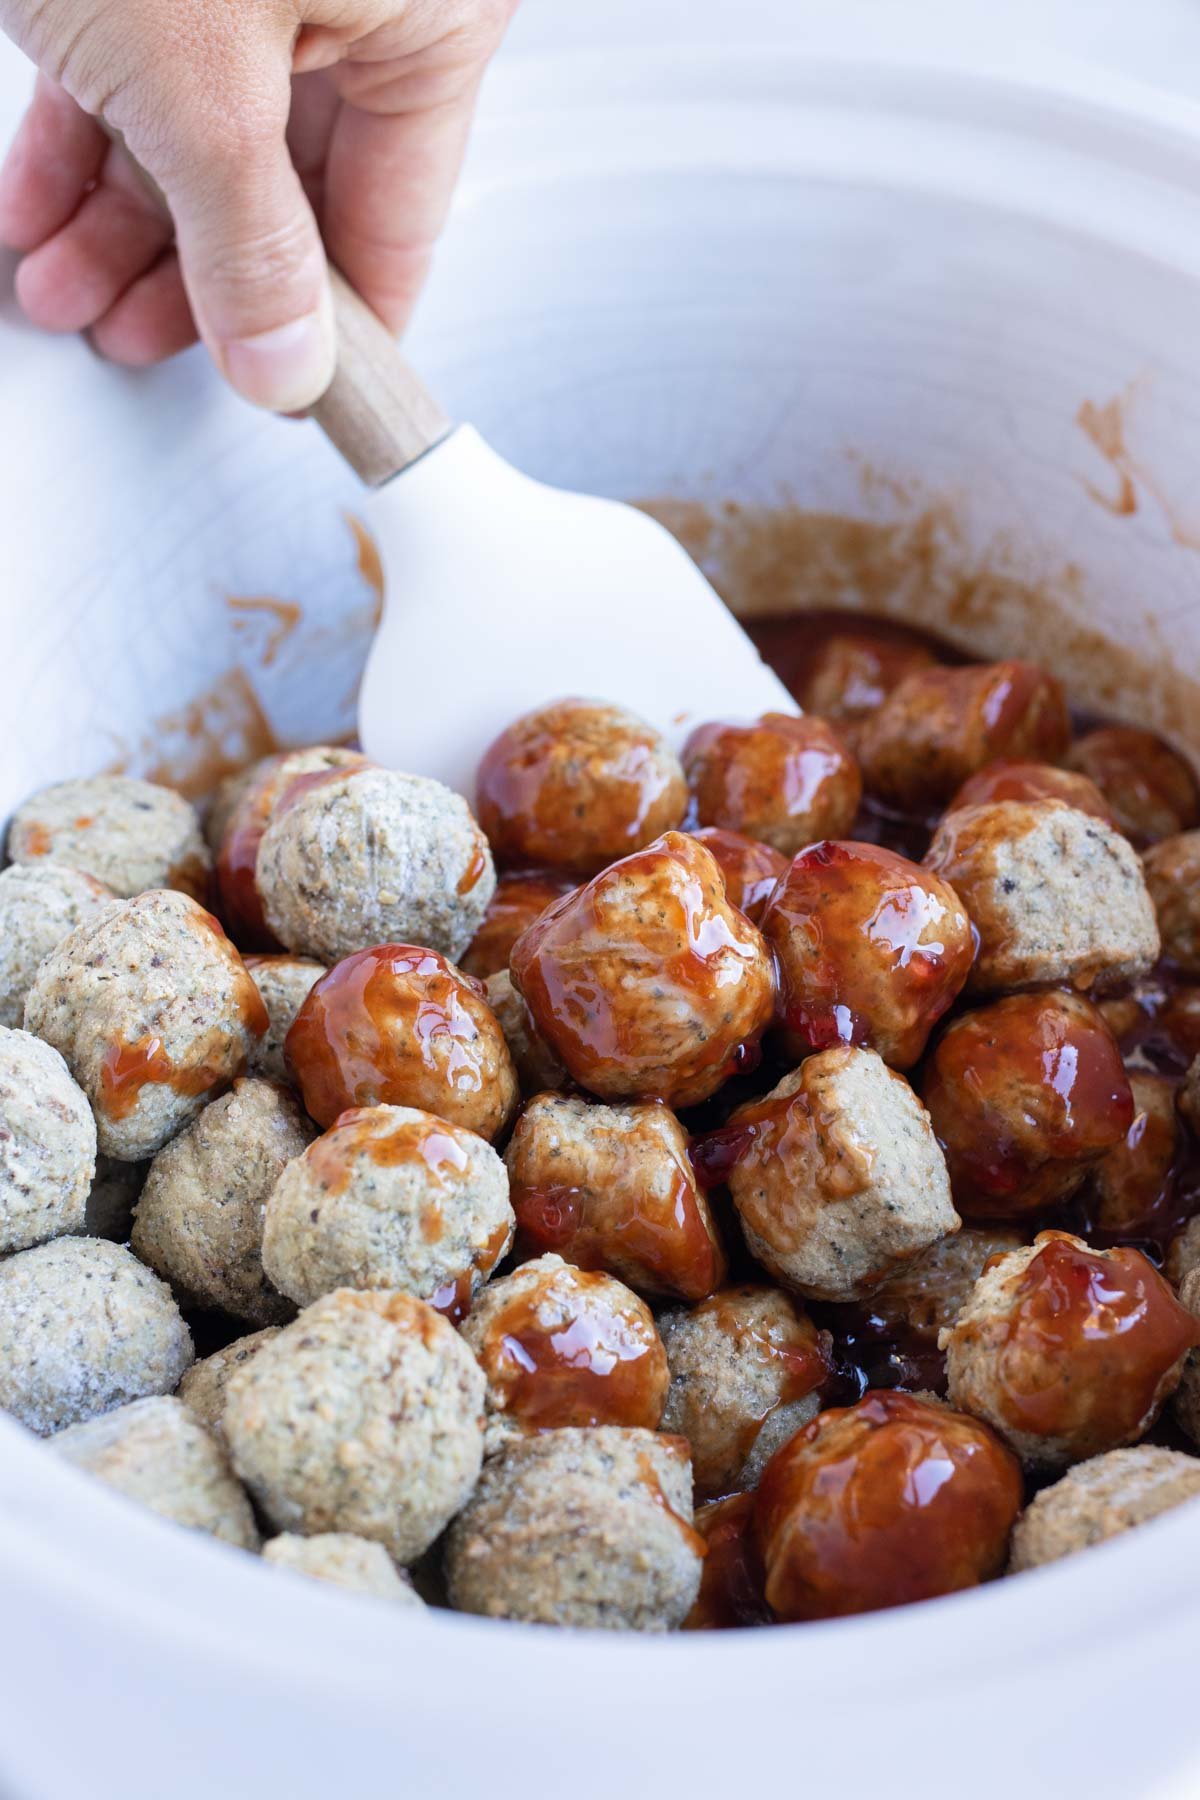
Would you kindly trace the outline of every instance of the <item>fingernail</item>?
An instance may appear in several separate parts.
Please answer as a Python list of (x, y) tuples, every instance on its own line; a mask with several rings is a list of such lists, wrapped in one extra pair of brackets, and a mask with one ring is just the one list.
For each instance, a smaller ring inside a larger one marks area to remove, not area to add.
[(328, 387), (334, 373), (336, 354), (332, 309), (327, 293), (321, 307), (290, 323), (250, 337), (226, 341), (220, 348), (220, 361), (226, 377), (245, 398), (271, 411), (297, 413), (312, 405)]

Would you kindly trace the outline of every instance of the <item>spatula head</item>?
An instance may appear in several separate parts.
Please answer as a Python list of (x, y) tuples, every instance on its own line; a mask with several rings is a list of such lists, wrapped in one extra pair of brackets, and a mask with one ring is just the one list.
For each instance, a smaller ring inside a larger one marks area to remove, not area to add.
[(763, 712), (799, 710), (704, 577), (666, 530), (630, 506), (553, 489), (522, 475), (496, 455), (470, 427), (462, 427), (378, 493), (371, 522), (382, 552), (388, 600), (364, 676), (359, 715), (361, 740), (368, 756), (388, 766), (434, 777), (469, 795), (481, 754), (502, 729), (520, 714), (551, 701), (575, 695), (616, 702), (653, 723), (676, 745), (704, 718), (754, 718)]

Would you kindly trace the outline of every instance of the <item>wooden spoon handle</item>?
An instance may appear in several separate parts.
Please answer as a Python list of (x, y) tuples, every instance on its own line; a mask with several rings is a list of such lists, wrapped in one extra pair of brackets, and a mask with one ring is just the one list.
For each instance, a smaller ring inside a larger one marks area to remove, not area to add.
[(368, 485), (379, 487), (445, 438), (453, 425), (403, 356), (386, 327), (338, 271), (330, 269), (337, 334), (337, 368), (331, 385), (310, 412), (337, 450)]

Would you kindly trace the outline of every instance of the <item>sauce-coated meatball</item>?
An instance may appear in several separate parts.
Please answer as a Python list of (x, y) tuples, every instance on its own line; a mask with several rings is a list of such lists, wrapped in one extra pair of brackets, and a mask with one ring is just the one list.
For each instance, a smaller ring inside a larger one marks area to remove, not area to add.
[[(1172, 1413), (1175, 1422), (1193, 1444), (1200, 1446), (1200, 1350), (1193, 1347), (1186, 1357), (1181, 1378), (1172, 1398)], [(1200, 1325), (1200, 1268), (1192, 1266), (1184, 1270), (1179, 1283), (1179, 1301)]]
[(861, 798), (861, 780), (856, 763), (835, 731), (820, 717), (769, 713), (751, 725), (710, 721), (691, 732), (682, 754), (695, 821), (702, 826), (720, 827), (767, 843), (788, 857), (817, 838), (840, 837), (852, 826)]
[(764, 1099), (738, 1109), (720, 1135), (736, 1147), (728, 1184), (752, 1256), (786, 1285), (815, 1300), (850, 1301), (866, 1297), (898, 1267), (959, 1226), (944, 1165), (927, 1116), (910, 1087), (871, 1051), (837, 1047), (809, 1058)]
[(1149, 1429), (1180, 1378), (1188, 1351), (1200, 1341), (1200, 1327), (1147, 1259), (1134, 1249), (1097, 1250), (1065, 1232), (1041, 1232), (1033, 1244), (997, 1259), (984, 1273), (953, 1326), (942, 1334), (951, 1403), (989, 1422), (1030, 1467), (1057, 1468), (1136, 1441)]
[(672, 1377), (662, 1428), (687, 1438), (691, 1446), (696, 1493), (703, 1498), (729, 1494), (735, 1490), (754, 1487), (774, 1451), (819, 1411), (821, 1387), (833, 1370), (828, 1334), (820, 1333), (795, 1299), (779, 1289), (745, 1285), (721, 1290), (692, 1309), (672, 1309), (662, 1314), (659, 1324)]
[(435, 1114), (491, 1140), (508, 1122), (518, 1100), (517, 1076), (500, 1026), (474, 983), (436, 952), (409, 945), (384, 945), (346, 957), (313, 986), (288, 1034), (284, 1051), (311, 1116), (328, 1129), (345, 1110), (384, 1104), (415, 1107)]
[(459, 965), (465, 972), (480, 979), (507, 970), (512, 946), (525, 929), (535, 921), (548, 906), (571, 890), (573, 884), (570, 878), (545, 870), (515, 871), (500, 877), (484, 918)]
[(725, 881), (726, 896), (730, 904), (758, 924), (778, 881), (788, 870), (788, 859), (769, 845), (717, 827), (698, 827), (690, 833), (708, 849), (718, 863)]
[(979, 952), (969, 978), (974, 991), (995, 992), (1054, 982), (1103, 991), (1143, 975), (1159, 957), (1159, 934), (1139, 861), (1126, 839), (1100, 820), (1052, 800), (1032, 802), (999, 801), (953, 811), (940, 824), (924, 862), (954, 887), (980, 936)]
[(1179, 1135), (1175, 1104), (1175, 1083), (1163, 1075), (1133, 1069), (1128, 1075), (1136, 1113), (1124, 1139), (1099, 1162), (1094, 1173), (1094, 1225), (1101, 1231), (1114, 1234), (1128, 1234), (1151, 1219), (1169, 1184), (1178, 1147)]
[(676, 1106), (693, 1104), (710, 1096), (739, 1065), (745, 1044), (759, 1036), (774, 1010), (773, 972), (768, 950), (757, 928), (727, 902), (720, 869), (711, 854), (691, 836), (670, 832), (655, 843), (613, 865), (551, 908), (516, 941), (510, 970), (541, 1034), (582, 1087), (609, 1098), (660, 1099)]
[(755, 1509), (755, 1531), (766, 1574), (766, 1597), (776, 1616), (792, 1621), (844, 1616), (908, 1603), (968, 1588), (1001, 1573), (1022, 1499), (1022, 1479), (1015, 1458), (986, 1426), (944, 1406), (898, 1392), (872, 1392), (852, 1407), (821, 1413), (776, 1454), (763, 1476)]
[(686, 785), (678, 759), (657, 730), (624, 709), (595, 701), (568, 699), (524, 715), (507, 728), (485, 753), (476, 778), (479, 819), (501, 863), (551, 866), (588, 874), (645, 845), (681, 822), (686, 804)]
[(896, 1068), (910, 1068), (921, 1056), (932, 1027), (947, 1010), (968, 978), (975, 947), (969, 919), (959, 898), (947, 882), (886, 849), (868, 844), (826, 841), (799, 853), (778, 885), (763, 916), (763, 931), (776, 956), (779, 973), (778, 1013), (786, 1049), (796, 1057), (840, 1043), (871, 1047)]
[(1120, 1144), (1134, 1119), (1133, 1096), (1115, 1039), (1097, 1008), (1081, 997), (1062, 990), (1010, 997), (958, 1018), (943, 1033), (924, 1072), (921, 1092), (946, 1159), (956, 1204), (966, 1218), (1016, 1218), (1062, 1202), (1079, 1186), (1090, 1165)]
[(834, 721), (853, 749), (867, 720), (906, 677), (932, 665), (936, 659), (926, 646), (865, 627), (861, 630), (832, 633), (822, 643), (792, 691), (805, 711)]
[(772, 1618), (763, 1592), (764, 1574), (752, 1526), (757, 1494), (750, 1490), (705, 1503), (695, 1510), (694, 1528), (706, 1544), (699, 1594), (684, 1624), (684, 1630), (720, 1630), (767, 1624)]
[(563, 1092), (573, 1086), (565, 1067), (538, 1032), (524, 1000), (514, 986), (508, 971), (504, 970), (488, 977), (485, 983), (485, 997), (502, 1030), (517, 1073), (521, 1094), (527, 1097), (546, 1091)]
[(1191, 976), (1200, 976), (1200, 829), (1160, 841), (1147, 851), (1143, 859), (1145, 880), (1156, 911), (1164, 953), (1178, 969)]
[(697, 1300), (717, 1289), (726, 1266), (708, 1203), (699, 1188), (688, 1157), (686, 1132), (666, 1106), (652, 1103), (606, 1106), (571, 1097), (543, 1093), (529, 1102), (517, 1122), (506, 1153), (511, 1196), (522, 1244), (534, 1252), (557, 1251), (582, 1269), (605, 1268), (640, 1292)]
[(941, 1330), (953, 1323), (991, 1257), (1019, 1247), (1024, 1240), (1016, 1230), (1000, 1228), (966, 1228), (942, 1238), (923, 1253), (902, 1266), (870, 1297), (871, 1316), (928, 1344), (936, 1345)]
[(1009, 1573), (1040, 1566), (1103, 1541), (1158, 1516), (1169, 1509), (1200, 1496), (1200, 1459), (1167, 1449), (1141, 1446), (1111, 1451), (1077, 1465), (1035, 1497), (1014, 1528)]
[(487, 1377), (485, 1449), (490, 1455), (512, 1436), (549, 1429), (610, 1425), (658, 1429), (669, 1383), (667, 1356), (649, 1307), (621, 1282), (603, 1272), (580, 1270), (552, 1253), (529, 1262), (485, 1289), (461, 1330)]
[(1099, 818), (1111, 826), (1115, 824), (1110, 810), (1099, 790), (1085, 775), (1046, 763), (1001, 760), (990, 764), (966, 780), (950, 801), (947, 811), (1000, 801), (1024, 801), (1058, 800), (1080, 812)]
[(1190, 766), (1154, 733), (1136, 728), (1115, 725), (1090, 732), (1076, 741), (1065, 758), (1069, 767), (1087, 776), (1104, 796), (1119, 829), (1140, 847), (1200, 824), (1200, 792)]
[(915, 812), (944, 806), (967, 778), (998, 758), (1056, 761), (1070, 742), (1070, 724), (1062, 689), (1054, 678), (1030, 662), (1009, 661), (986, 665), (929, 668), (912, 673), (895, 688), (865, 727), (859, 752), (866, 789), (893, 804)]

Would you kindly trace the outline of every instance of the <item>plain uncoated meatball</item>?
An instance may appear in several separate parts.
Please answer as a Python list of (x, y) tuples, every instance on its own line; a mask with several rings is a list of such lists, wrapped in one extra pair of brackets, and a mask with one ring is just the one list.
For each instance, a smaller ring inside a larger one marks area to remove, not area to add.
[(382, 1545), (350, 1533), (337, 1532), (306, 1536), (284, 1533), (264, 1544), (261, 1559), (270, 1565), (420, 1612), (425, 1606), (406, 1573), (398, 1568)]
[(477, 777), (477, 803), (481, 823), (500, 862), (549, 866), (590, 873), (642, 847), (682, 821), (688, 795), (679, 761), (657, 730), (622, 708), (595, 701), (569, 699), (529, 712), (509, 726), (483, 755)]
[(773, 971), (767, 948), (758, 930), (728, 903), (717, 861), (692, 837), (670, 831), (650, 846), (616, 863), (553, 906), (517, 939), (509, 970), (541, 1034), (580, 1085), (608, 1099), (660, 1099), (679, 1107), (709, 1098), (740, 1063), (744, 1046), (764, 1030), (773, 1009)]
[(461, 1317), (512, 1243), (514, 1224), (505, 1165), (483, 1139), (426, 1112), (406, 1107), (380, 1106), (349, 1111), (283, 1170), (266, 1202), (261, 1255), (267, 1276), (280, 1291), (303, 1307), (337, 1288), (398, 1290), (429, 1301), (440, 1311)]
[(1076, 1465), (1051, 1486), (1037, 1494), (1019, 1520), (1013, 1532), (1009, 1570), (1010, 1574), (1046, 1564), (1118, 1535), (1200, 1495), (1200, 1460), (1168, 1449), (1140, 1446), (1111, 1451)]
[(79, 925), (94, 917), (115, 897), (108, 888), (91, 876), (62, 864), (13, 865), (0, 872), (0, 1027), (19, 1028), (23, 1021), (25, 1000), (42, 961)]
[(858, 747), (866, 789), (898, 807), (917, 812), (945, 805), (968, 777), (998, 759), (1057, 761), (1070, 743), (1070, 721), (1060, 684), (1046, 672), (1027, 662), (1009, 661), (986, 665), (935, 667), (915, 671), (899, 683), (867, 723)]
[(426, 946), (452, 958), (465, 952), (482, 920), (496, 883), (489, 845), (463, 798), (434, 780), (368, 766), (328, 775), (301, 792), (298, 785), (277, 805), (257, 852), (256, 875), (267, 923), (281, 943), (294, 953), (332, 963), (372, 945), (400, 941)]
[(450, 1604), (460, 1611), (527, 1622), (598, 1629), (660, 1631), (677, 1628), (689, 1612), (700, 1586), (702, 1543), (692, 1526), (691, 1471), (683, 1441), (636, 1428), (562, 1429), (516, 1440), (485, 1465), (478, 1487), (447, 1537), (446, 1566)]
[(604, 1106), (580, 1098), (545, 1093), (532, 1099), (519, 1117), (506, 1153), (511, 1197), (522, 1245), (535, 1253), (555, 1250), (583, 1269), (603, 1268), (640, 1292), (696, 1300), (714, 1291), (723, 1279), (725, 1262), (709, 1206), (697, 1183), (688, 1155), (687, 1133), (667, 1107), (651, 1103)]
[(205, 898), (212, 864), (194, 807), (172, 789), (125, 776), (100, 776), (66, 781), (35, 794), (18, 809), (10, 823), (7, 846), (9, 859), (16, 864), (61, 863), (92, 876), (121, 898), (130, 898), (151, 889), (173, 888), (201, 900)]
[(1153, 733), (1133, 727), (1116, 726), (1098, 729), (1079, 738), (1071, 747), (1065, 759), (1069, 767), (1087, 776), (1103, 794), (1119, 830), (1138, 847), (1180, 833), (1200, 823), (1200, 794), (1193, 774), (1185, 760)]
[(490, 1140), (505, 1128), (519, 1100), (518, 1080), (501, 1026), (484, 1000), (481, 987), (435, 952), (410, 945), (384, 945), (346, 958), (313, 986), (289, 1032), (284, 1052), (311, 1116), (327, 1129), (345, 1110), (384, 1104), (409, 1106), (428, 1111)]
[(1117, 1043), (1098, 1009), (1083, 997), (1063, 991), (1011, 996), (958, 1018), (943, 1033), (923, 1074), (922, 1094), (948, 1166), (955, 1203), (967, 1219), (1014, 1218), (1041, 1211), (1068, 1198), (1081, 1184), (1090, 1166), (1121, 1144), (1135, 1117), (1133, 1096)]
[(1148, 890), (1154, 906), (1161, 935), (1163, 952), (1185, 975), (1200, 975), (1200, 829), (1160, 841), (1147, 850), (1143, 858), (1143, 869)]
[(274, 951), (281, 947), (266, 922), (257, 876), (258, 855), (264, 833), (278, 809), (300, 795), (347, 771), (370, 766), (360, 753), (336, 746), (317, 746), (268, 756), (243, 773), (236, 795), (228, 801), (228, 810), (216, 845), (216, 886), (221, 917), (227, 931), (243, 950)]
[(22, 1250), (66, 1232), (82, 1231), (96, 1164), (96, 1130), (90, 1107), (57, 1051), (26, 1032), (0, 1027), (0, 1253)]
[(988, 1427), (943, 1405), (900, 1392), (876, 1392), (850, 1407), (821, 1413), (776, 1454), (760, 1481), (753, 1527), (765, 1570), (767, 1600), (778, 1617), (798, 1621), (845, 1616), (930, 1598), (971, 1587), (1000, 1573), (1022, 1498), (1021, 1474), (1015, 1459)]
[(516, 1071), (521, 1094), (529, 1097), (543, 1091), (562, 1091), (572, 1086), (571, 1079), (562, 1063), (538, 1033), (525, 1002), (514, 986), (506, 969), (488, 977), (485, 983), (486, 999), (501, 1028)]
[(1140, 864), (1126, 840), (1102, 821), (1056, 801), (1035, 802), (1000, 801), (953, 811), (940, 824), (926, 857), (925, 865), (949, 882), (964, 904), (981, 941), (969, 978), (970, 988), (982, 994), (1062, 981), (1080, 989), (1116, 987), (1145, 973), (1159, 957), (1159, 932)]
[(515, 871), (500, 876), (483, 920), (460, 963), (463, 972), (485, 981), (496, 973), (507, 970), (512, 946), (520, 935), (551, 904), (571, 890), (574, 883), (570, 878), (552, 870)]
[(176, 1392), (178, 1397), (197, 1417), (223, 1447), (227, 1447), (223, 1425), (226, 1387), (234, 1372), (253, 1357), (279, 1334), (280, 1326), (271, 1326), (237, 1339), (212, 1355), (196, 1361), (185, 1372)]
[(487, 1453), (495, 1453), (512, 1435), (555, 1428), (612, 1425), (657, 1429), (663, 1413), (669, 1379), (666, 1354), (649, 1308), (629, 1289), (608, 1274), (579, 1270), (552, 1253), (529, 1262), (485, 1289), (461, 1330), (487, 1377)]
[(276, 1529), (302, 1532), (349, 1531), (382, 1543), (400, 1564), (408, 1564), (424, 1552), (463, 1505), (475, 1484), (482, 1463), (484, 1376), (454, 1327), (421, 1301), (397, 1293), (338, 1291), (319, 1300), (234, 1373), (228, 1384), (223, 1422), (236, 1470)]
[(248, 1072), (287, 1084), (292, 1078), (284, 1053), (285, 1040), (297, 1015), (312, 988), (328, 971), (325, 965), (305, 958), (269, 955), (252, 955), (245, 958), (245, 965), (258, 991), (266, 1011), (268, 1022), (264, 1035), (250, 1048)]
[(967, 980), (975, 950), (970, 920), (956, 892), (944, 881), (883, 847), (851, 842), (821, 842), (798, 854), (776, 887), (763, 915), (762, 930), (775, 955), (779, 974), (778, 1015), (784, 1049), (796, 1058), (843, 1043), (875, 1049), (888, 1063), (905, 1070), (919, 1060), (933, 1026), (948, 1009)]
[(26, 1027), (58, 1049), (93, 1106), (101, 1152), (134, 1162), (154, 1154), (243, 1069), (251, 1047), (265, 1030), (266, 1018), (259, 995), (239, 956), (211, 915), (183, 894), (155, 890), (115, 905), (71, 934), (41, 966), (26, 1003)]
[(233, 1474), (223, 1448), (176, 1397), (157, 1397), (139, 1400), (60, 1432), (51, 1441), (51, 1449), (79, 1468), (174, 1523), (207, 1533), (250, 1552), (259, 1548), (259, 1535), (248, 1499)]
[(1200, 1326), (1145, 1257), (1135, 1249), (1095, 1250), (1065, 1232), (1041, 1232), (1032, 1244), (1001, 1257), (986, 1269), (952, 1327), (942, 1333), (951, 1403), (991, 1423), (1027, 1466), (1054, 1469), (1133, 1442), (1147, 1431), (1180, 1379), (1188, 1351), (1200, 1341)]
[(1175, 1083), (1165, 1076), (1135, 1069), (1128, 1074), (1135, 1109), (1134, 1118), (1123, 1140), (1097, 1164), (1093, 1178), (1094, 1198), (1093, 1225), (1106, 1233), (1129, 1233), (1150, 1220), (1169, 1183), (1180, 1139), (1175, 1106)]
[(717, 827), (698, 827), (689, 833), (713, 855), (723, 875), (727, 901), (757, 924), (778, 882), (788, 869), (788, 859), (768, 844)]
[(140, 1398), (172, 1392), (194, 1357), (191, 1335), (167, 1286), (125, 1248), (98, 1238), (64, 1237), (17, 1254), (0, 1263), (0, 1407), (42, 1437)]
[(842, 836), (850, 828), (859, 808), (863, 788), (857, 765), (837, 733), (822, 718), (769, 712), (750, 726), (718, 721), (702, 724), (691, 733), (681, 755), (696, 824), (729, 830), (766, 843), (789, 857), (816, 839)]
[(671, 1309), (660, 1316), (659, 1325), (672, 1377), (661, 1428), (689, 1440), (697, 1496), (708, 1498), (755, 1486), (773, 1452), (820, 1410), (820, 1388), (833, 1370), (828, 1335), (818, 1331), (792, 1296), (771, 1287), (746, 1285), (722, 1290), (693, 1309)]
[(812, 1299), (848, 1302), (866, 1297), (900, 1266), (958, 1227), (945, 1166), (927, 1115), (907, 1083), (870, 1050), (836, 1048), (811, 1057), (778, 1084), (765, 1099), (736, 1110), (723, 1131), (738, 1141), (738, 1153), (728, 1176), (729, 1188), (752, 1256), (785, 1285)]
[(870, 1297), (871, 1315), (909, 1332), (922, 1341), (936, 1345), (941, 1330), (953, 1323), (991, 1257), (1018, 1248), (1024, 1240), (1016, 1230), (997, 1228), (984, 1229), (966, 1226), (955, 1234), (941, 1238), (926, 1251), (903, 1266)]
[(946, 811), (951, 812), (970, 806), (1004, 801), (1033, 802), (1056, 800), (1115, 827), (1115, 822), (1104, 798), (1092, 782), (1084, 775), (1046, 763), (996, 761), (968, 778), (949, 802)]
[(300, 1157), (316, 1134), (292, 1094), (272, 1082), (241, 1077), (230, 1092), (206, 1107), (197, 1118), (153, 1159), (134, 1219), (131, 1247), (189, 1306), (219, 1308), (255, 1327), (279, 1323), (293, 1316), (292, 1304), (273, 1286), (264, 1268), (264, 1207), (292, 1159)]

